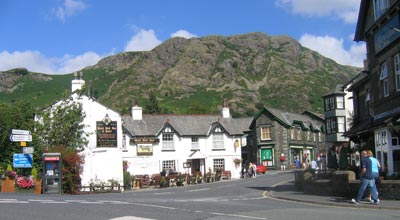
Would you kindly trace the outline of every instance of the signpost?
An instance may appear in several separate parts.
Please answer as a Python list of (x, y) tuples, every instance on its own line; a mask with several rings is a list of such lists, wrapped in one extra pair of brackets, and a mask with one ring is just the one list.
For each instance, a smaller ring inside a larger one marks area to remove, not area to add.
[(31, 142), (32, 140), (32, 135), (28, 134), (11, 134), (13, 135), (9, 135), (11, 136), (9, 137), (12, 142)]
[[(32, 136), (30, 131), (28, 130), (26, 130), (12, 129), (10, 137), (9, 137), (12, 142), (31, 142), (32, 140)], [(23, 144), (22, 145), (23, 147)]]
[(31, 154), (14, 154), (13, 157), (13, 167), (16, 168), (32, 168), (33, 160), (33, 155)]

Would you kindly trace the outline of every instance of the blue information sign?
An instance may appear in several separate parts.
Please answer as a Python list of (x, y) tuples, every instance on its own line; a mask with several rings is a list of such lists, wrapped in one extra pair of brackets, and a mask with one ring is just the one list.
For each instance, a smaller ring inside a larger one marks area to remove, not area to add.
[(33, 155), (31, 154), (14, 154), (13, 157), (13, 167), (16, 168), (32, 168), (33, 160)]

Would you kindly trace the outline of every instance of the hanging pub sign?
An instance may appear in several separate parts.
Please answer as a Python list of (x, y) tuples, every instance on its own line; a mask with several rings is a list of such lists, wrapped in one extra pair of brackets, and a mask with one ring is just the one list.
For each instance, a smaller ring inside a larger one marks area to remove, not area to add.
[(117, 147), (117, 121), (111, 121), (111, 119), (106, 116), (106, 118), (101, 121), (97, 121), (96, 123), (97, 143), (97, 147)]

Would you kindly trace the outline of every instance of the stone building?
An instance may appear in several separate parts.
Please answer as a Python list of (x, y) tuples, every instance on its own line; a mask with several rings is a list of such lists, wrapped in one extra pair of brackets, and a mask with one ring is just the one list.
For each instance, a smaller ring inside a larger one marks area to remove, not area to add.
[(365, 62), (364, 71), (360, 73), (358, 80), (353, 85), (350, 89), (353, 93), (354, 111), (353, 126), (347, 134), (354, 142), (358, 143), (361, 149), (371, 149), (375, 151), (377, 159), (380, 161), (383, 169), (389, 175), (398, 174), (400, 169), (400, 146), (399, 142), (400, 134), (400, 1), (396, 0), (362, 0), (360, 6), (358, 21), (355, 36), (355, 41), (365, 41), (367, 50), (367, 58)]
[[(296, 162), (301, 165), (309, 162), (312, 160), (324, 160), (320, 157), (325, 157), (325, 139), (323, 129), (324, 120), (323, 117), (308, 111), (301, 114), (292, 113), (268, 107), (264, 107), (254, 118), (250, 126), (249, 139), (246, 162), (255, 162), (258, 164), (264, 165), (272, 169), (278, 169), (283, 163), (288, 167), (296, 167)], [(282, 161), (282, 153), (286, 160)]]

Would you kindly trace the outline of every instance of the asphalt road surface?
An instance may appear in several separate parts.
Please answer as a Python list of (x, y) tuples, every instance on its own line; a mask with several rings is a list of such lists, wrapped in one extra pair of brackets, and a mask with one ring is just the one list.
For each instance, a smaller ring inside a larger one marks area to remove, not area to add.
[(251, 179), (244, 179), (212, 183), (162, 189), (148, 189), (129, 191), (122, 193), (113, 193), (89, 195), (40, 195), (16, 194), (0, 193), (0, 220), (40, 220), (122, 220), (146, 220), (150, 219), (163, 220), (193, 220), (202, 219), (221, 220), (225, 219), (236, 220), (270, 220), (274, 219), (281, 220), (291, 219), (302, 220), (320, 219), (327, 220), (355, 220), (378, 219), (382, 220), (389, 219), (400, 219), (400, 211), (390, 210), (376, 210), (360, 209), (354, 206), (344, 207), (323, 206), (280, 200), (269, 197), (267, 192), (268, 188), (276, 184), (293, 179), (294, 175), (290, 173), (270, 173)]

